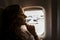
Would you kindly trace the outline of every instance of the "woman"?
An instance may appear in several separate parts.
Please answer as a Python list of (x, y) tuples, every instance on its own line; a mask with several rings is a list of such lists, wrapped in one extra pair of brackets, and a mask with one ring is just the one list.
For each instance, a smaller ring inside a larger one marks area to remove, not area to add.
[[(1, 40), (5, 39), (3, 40), (36, 40), (36, 37), (38, 39), (36, 34), (35, 31), (33, 32), (30, 31), (28, 26), (30, 26), (26, 24), (25, 21), (26, 16), (24, 15), (22, 10), (20, 6), (18, 5), (10, 5), (12, 6), (8, 6), (8, 7), (4, 9), (2, 16), (2, 29), (1, 27), (2, 31), (2, 36), (0, 37), (4, 38)], [(35, 33), (36, 36), (35, 37), (33, 33)], [(33, 29), (34, 30), (36, 29), (32, 28), (31, 31)], [(32, 26), (31, 25), (31, 27), (32, 27)], [(24, 28), (23, 29), (23, 27), (24, 27)]]

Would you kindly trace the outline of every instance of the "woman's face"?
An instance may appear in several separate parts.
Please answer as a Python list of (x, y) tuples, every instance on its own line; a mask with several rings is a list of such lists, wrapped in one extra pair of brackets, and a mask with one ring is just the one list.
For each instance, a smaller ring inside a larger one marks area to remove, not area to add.
[(20, 15), (19, 13), (20, 22), (21, 24), (25, 24), (26, 18), (25, 20), (26, 16), (22, 13)]

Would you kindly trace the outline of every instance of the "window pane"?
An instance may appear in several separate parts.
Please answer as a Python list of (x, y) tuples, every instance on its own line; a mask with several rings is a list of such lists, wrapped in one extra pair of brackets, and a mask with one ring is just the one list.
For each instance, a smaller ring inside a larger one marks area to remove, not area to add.
[(36, 30), (37, 34), (41, 36), (45, 31), (45, 15), (43, 11), (41, 10), (26, 10), (28, 11), (24, 11), (24, 14), (28, 17), (26, 19), (26, 23), (30, 25), (34, 25)]

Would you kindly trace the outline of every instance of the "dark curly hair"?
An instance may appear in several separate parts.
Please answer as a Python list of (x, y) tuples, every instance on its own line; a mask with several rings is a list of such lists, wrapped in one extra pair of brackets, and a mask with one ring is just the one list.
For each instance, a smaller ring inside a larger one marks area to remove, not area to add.
[(19, 5), (13, 5), (9, 6), (6, 8), (5, 9), (3, 12), (2, 16), (3, 26), (4, 27), (5, 26), (4, 30), (6, 27), (6, 31), (10, 25), (12, 27), (13, 26), (14, 27), (18, 26), (16, 27), (20, 26), (21, 23), (22, 25), (21, 21), (23, 21), (22, 16), (21, 18), (22, 14), (25, 18), (25, 15), (24, 15), (22, 10)]
[[(26, 17), (23, 13), (23, 12), (20, 6), (16, 4), (17, 5), (11, 5), (5, 8), (2, 14), (2, 29), (1, 27), (2, 31), (1, 29), (2, 33), (2, 37), (3, 37), (7, 40), (9, 38), (15, 40), (19, 38), (17, 36), (16, 38), (15, 31), (15, 30), (23, 24), (24, 20), (23, 21), (22, 16)], [(19, 39), (21, 39), (20, 37)]]

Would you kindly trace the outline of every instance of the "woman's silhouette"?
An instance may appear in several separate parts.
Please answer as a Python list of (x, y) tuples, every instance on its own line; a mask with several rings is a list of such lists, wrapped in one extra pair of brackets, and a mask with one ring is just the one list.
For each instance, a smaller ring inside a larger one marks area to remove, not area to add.
[(8, 7), (4, 9), (2, 16), (2, 28), (1, 29), (2, 33), (1, 36), (2, 34), (1, 39), (4, 40), (39, 40), (38, 36), (36, 34), (34, 26), (28, 25), (25, 23), (25, 20), (26, 16), (24, 15), (22, 10), (20, 6), (16, 4), (17, 5), (13, 5), (9, 6)]

